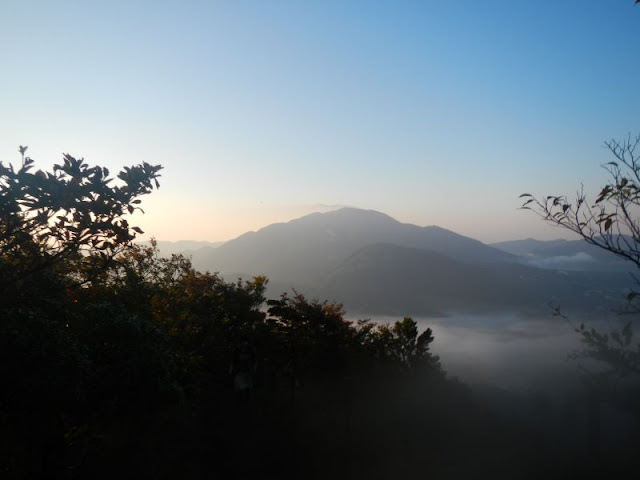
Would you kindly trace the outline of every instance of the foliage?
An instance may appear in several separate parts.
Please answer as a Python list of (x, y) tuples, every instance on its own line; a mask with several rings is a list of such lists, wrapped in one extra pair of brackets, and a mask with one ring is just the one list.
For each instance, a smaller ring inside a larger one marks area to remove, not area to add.
[(640, 345), (633, 345), (632, 340), (633, 334), (631, 322), (627, 322), (620, 330), (613, 330), (607, 334), (598, 331), (594, 328), (588, 328), (582, 323), (575, 331), (581, 335), (583, 341), (587, 347), (587, 350), (581, 352), (573, 357), (587, 357), (610, 365), (614, 369), (608, 374), (614, 374), (618, 377), (623, 377), (631, 374), (640, 375)]
[(125, 217), (139, 208), (139, 197), (158, 187), (159, 167), (146, 164), (125, 168), (118, 175), (119, 185), (112, 187), (107, 168), (88, 166), (84, 161), (65, 154), (62, 164), (54, 165), (52, 172), (34, 171), (34, 161), (25, 155), (27, 147), (20, 147), (22, 162), (18, 168), (0, 163), (0, 299), (4, 308), (0, 317), (0, 372), (4, 386), (0, 393), (0, 421), (4, 433), (0, 441), (2, 449), (16, 462), (27, 461), (28, 445), (39, 445), (45, 465), (54, 451), (78, 439), (77, 432), (94, 432), (114, 417), (137, 411), (165, 386), (159, 386), (171, 373), (169, 357), (163, 357), (164, 340), (156, 327), (109, 297), (92, 298), (87, 288), (79, 288), (83, 281), (106, 271), (112, 258), (124, 250), (141, 230), (129, 224)]
[(593, 203), (589, 202), (581, 187), (573, 201), (564, 195), (551, 195), (541, 198), (537, 198), (527, 193), (520, 195), (525, 200), (521, 208), (533, 211), (549, 222), (576, 233), (589, 243), (630, 261), (640, 268), (640, 222), (638, 217), (640, 204), (640, 158), (638, 150), (640, 146), (640, 135), (626, 139), (621, 142), (614, 140), (604, 143), (616, 160), (603, 165), (609, 174), (610, 180), (602, 189)]
[(438, 357), (430, 353), (429, 348), (434, 339), (432, 331), (429, 327), (419, 335), (416, 322), (408, 316), (401, 321), (397, 321), (391, 326), (384, 324), (378, 326), (374, 336), (374, 342), (378, 355), (382, 358), (392, 362), (402, 371), (407, 371), (415, 368), (436, 370), (440, 369)]
[(109, 169), (97, 166), (91, 167), (83, 160), (65, 153), (62, 164), (55, 164), (51, 173), (40, 170), (34, 171), (34, 160), (25, 155), (27, 147), (20, 147), (22, 162), (18, 168), (0, 163), (0, 283), (9, 284), (40, 271), (78, 253), (85, 255), (85, 259), (99, 269), (142, 231), (137, 226), (130, 226), (124, 216), (140, 209), (140, 196), (151, 192), (154, 187), (158, 188), (159, 167), (147, 163), (125, 168), (117, 175), (121, 185), (112, 186), (113, 179), (109, 177)]
[[(0, 472), (1, 478), (251, 478), (274, 472), (283, 478), (325, 473), (327, 477), (346, 476), (345, 472), (374, 473), (392, 458), (405, 463), (408, 442), (429, 453), (428, 462), (442, 461), (434, 446), (447, 444), (453, 452), (469, 421), (481, 436), (491, 430), (461, 387), (447, 380), (436, 357), (428, 350), (434, 338), (429, 328), (420, 334), (417, 323), (408, 317), (391, 325), (376, 325), (369, 321), (348, 322), (341, 304), (309, 300), (296, 291), (266, 302), (264, 275), (228, 283), (216, 273), (198, 272), (184, 255), (160, 256), (156, 243), (138, 245), (131, 243), (139, 229), (130, 226), (125, 217), (139, 207), (139, 197), (157, 187), (158, 167), (145, 164), (123, 170), (119, 186), (112, 186), (106, 168), (92, 167), (67, 155), (52, 173), (32, 172), (34, 165), (21, 147), (22, 167), (0, 166), (0, 262), (2, 311), (0, 317)], [(250, 341), (257, 360), (254, 396), (251, 403), (238, 403), (229, 376), (235, 345)], [(347, 469), (353, 449), (361, 457), (356, 469)], [(422, 470), (423, 454), (403, 471)], [(502, 445), (493, 438), (483, 444), (488, 452)]]
[[(623, 141), (612, 140), (604, 144), (615, 159), (602, 166), (609, 173), (609, 182), (603, 186), (595, 200), (591, 203), (581, 187), (573, 201), (565, 195), (552, 195), (539, 198), (527, 193), (520, 195), (524, 200), (521, 208), (534, 211), (546, 221), (576, 233), (588, 243), (626, 259), (640, 269), (640, 134), (634, 137), (630, 135)], [(574, 356), (587, 357), (609, 364), (615, 376), (640, 373), (640, 345), (632, 345), (633, 332), (632, 323), (628, 321), (623, 328), (606, 333), (600, 332), (593, 328), (585, 328), (583, 323), (576, 330), (588, 349)], [(637, 292), (632, 291), (627, 297), (629, 307), (636, 313), (640, 311)]]
[(330, 372), (344, 362), (346, 353), (354, 344), (354, 331), (350, 323), (344, 319), (344, 312), (340, 304), (307, 300), (304, 296), (294, 290), (292, 298), (284, 292), (278, 300), (267, 300), (269, 318), (268, 322), (274, 334), (282, 339), (283, 352), (279, 352), (280, 362), (289, 362), (297, 368), (305, 367), (312, 369), (325, 368)]
[(417, 323), (408, 316), (392, 325), (386, 324), (375, 325), (368, 321), (351, 322), (345, 319), (341, 304), (309, 300), (295, 290), (292, 298), (284, 292), (278, 300), (268, 300), (270, 318), (268, 320), (274, 328), (274, 332), (282, 336), (288, 348), (289, 362), (298, 368), (319, 369), (334, 375), (338, 372), (344, 372), (362, 365), (362, 359), (366, 358), (397, 373), (406, 373), (414, 370), (440, 372), (440, 366), (437, 357), (429, 353), (429, 345), (434, 340), (431, 329), (427, 329), (419, 335)]

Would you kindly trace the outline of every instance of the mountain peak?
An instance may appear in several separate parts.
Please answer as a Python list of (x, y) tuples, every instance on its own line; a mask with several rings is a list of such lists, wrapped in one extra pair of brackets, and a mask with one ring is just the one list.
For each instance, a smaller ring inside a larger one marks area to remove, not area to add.
[(387, 214), (375, 210), (350, 207), (344, 207), (342, 208), (322, 213), (316, 212), (291, 221), (288, 223), (305, 222), (312, 222), (324, 220), (334, 222), (350, 221), (367, 222), (381, 222), (389, 224), (400, 223)]
[(514, 257), (508, 253), (493, 248), (471, 238), (460, 235), (440, 227), (422, 227), (400, 222), (385, 214), (377, 211), (347, 207), (324, 213), (315, 213), (288, 222), (269, 225), (256, 232), (248, 233), (228, 242), (209, 253), (208, 258), (194, 257), (194, 264), (202, 268), (215, 270), (227, 274), (240, 274), (246, 275), (265, 274), (271, 278), (299, 285), (321, 277), (336, 267), (360, 248), (379, 243), (440, 253), (461, 262), (482, 263), (513, 261)]

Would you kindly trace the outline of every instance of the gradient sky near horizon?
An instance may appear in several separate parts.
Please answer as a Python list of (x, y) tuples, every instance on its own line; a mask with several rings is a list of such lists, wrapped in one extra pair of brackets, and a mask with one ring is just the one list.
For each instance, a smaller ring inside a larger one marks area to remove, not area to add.
[(602, 142), (640, 132), (640, 8), (631, 0), (517, 0), (331, 1), (58, 1), (2, 0), (0, 12), (0, 161), (18, 162), (17, 145), (26, 145), (39, 166), (48, 168), (66, 152), (113, 170), (142, 161), (164, 165), (160, 190), (143, 199), (144, 216), (136, 216), (135, 223), (160, 240), (226, 240), (268, 224), (343, 205), (382, 211), (401, 221), (423, 225), (438, 225), (487, 242), (531, 237), (548, 238), (567, 237), (564, 231), (547, 226), (532, 213), (519, 210), (518, 194), (572, 194), (583, 181), (587, 191), (596, 191), (607, 179), (600, 165), (611, 160)]

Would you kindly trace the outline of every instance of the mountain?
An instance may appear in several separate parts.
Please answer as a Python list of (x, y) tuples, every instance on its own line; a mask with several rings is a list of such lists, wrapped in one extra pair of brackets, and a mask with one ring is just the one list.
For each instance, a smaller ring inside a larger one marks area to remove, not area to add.
[(391, 244), (374, 244), (359, 249), (326, 277), (319, 291), (322, 297), (335, 299), (344, 298), (348, 300), (349, 308), (358, 312), (371, 312), (402, 315), (414, 311), (431, 314), (436, 314), (454, 305), (459, 306), (463, 303), (479, 305), (471, 299), (484, 294), (474, 290), (479, 286), (485, 291), (485, 286), (493, 282), (486, 282), (486, 271), (481, 266), (462, 263), (442, 254), (427, 250), (403, 247)]
[(168, 241), (157, 240), (157, 246), (162, 257), (169, 257), (173, 254), (183, 254), (189, 256), (194, 254), (197, 250), (204, 249), (210, 249), (217, 248), (225, 242), (194, 241), (192, 240)]
[[(623, 291), (628, 284), (628, 277), (612, 272), (562, 271), (538, 268), (527, 264), (532, 258), (522, 254), (532, 246), (541, 246), (534, 242), (529, 244), (499, 244), (505, 251), (436, 226), (421, 227), (400, 222), (380, 212), (349, 208), (323, 213), (314, 213), (289, 222), (270, 225), (256, 232), (249, 232), (216, 248), (200, 248), (191, 255), (195, 267), (201, 270), (218, 271), (228, 279), (264, 274), (270, 278), (268, 295), (274, 296), (293, 287), (310, 296), (343, 302), (349, 311), (370, 314), (389, 313), (401, 315), (438, 314), (451, 311), (534, 310), (549, 312), (549, 303), (595, 309), (607, 308), (624, 296)], [(560, 251), (549, 246), (550, 252), (554, 254)]]
[(542, 241), (529, 238), (528, 239), (495, 243), (490, 245), (503, 251), (519, 257), (521, 263), (542, 268), (583, 271), (628, 271), (633, 268), (630, 263), (605, 250), (589, 244), (583, 240), (565, 240), (561, 239), (548, 241)]
[[(604, 277), (583, 272), (562, 272), (542, 269), (511, 263), (463, 263), (436, 252), (384, 244), (366, 246), (356, 252), (325, 278), (325, 282), (318, 290), (320, 298), (343, 299), (350, 311), (355, 312), (394, 315), (436, 315), (454, 311), (482, 312), (508, 309), (523, 312), (551, 312), (550, 303), (573, 309), (578, 308), (601, 312), (622, 297), (621, 292), (628, 282), (625, 276), (613, 274)], [(607, 296), (611, 297), (611, 302), (602, 301)]]
[(423, 227), (399, 222), (380, 212), (350, 208), (344, 208), (326, 213), (314, 213), (289, 222), (270, 225), (256, 232), (249, 232), (213, 250), (209, 249), (193, 252), (193, 262), (196, 267), (231, 275), (249, 276), (260, 273), (268, 276), (275, 282), (284, 281), (294, 285), (315, 285), (336, 268), (357, 250), (372, 244), (386, 243), (404, 247), (433, 251), (466, 263), (507, 262), (515, 261), (516, 257), (475, 240), (435, 226)]

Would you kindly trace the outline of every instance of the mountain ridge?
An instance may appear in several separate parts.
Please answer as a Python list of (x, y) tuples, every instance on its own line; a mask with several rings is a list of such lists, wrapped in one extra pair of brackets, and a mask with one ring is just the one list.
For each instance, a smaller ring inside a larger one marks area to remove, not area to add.
[(206, 248), (194, 251), (192, 257), (194, 266), (201, 270), (216, 271), (229, 278), (265, 275), (270, 279), (268, 295), (277, 295), (292, 288), (311, 296), (339, 301), (349, 310), (401, 314), (441, 314), (448, 311), (483, 311), (513, 309), (536, 309), (547, 312), (551, 302), (599, 307), (600, 298), (616, 296), (624, 284), (617, 276), (603, 277), (585, 272), (562, 272), (527, 264), (527, 257), (503, 251), (479, 241), (433, 225), (425, 227), (400, 222), (381, 212), (351, 208), (344, 208), (324, 213), (315, 213), (286, 222), (268, 225), (254, 232), (248, 232), (215, 248)]
[[(205, 255), (194, 255), (194, 264), (201, 268), (230, 273), (249, 273), (247, 269), (259, 270), (268, 275), (293, 274), (293, 270), (299, 270), (303, 267), (288, 267), (293, 262), (302, 262), (308, 272), (325, 272), (347, 257), (357, 249), (372, 243), (392, 243), (401, 246), (431, 250), (451, 256), (463, 261), (474, 262), (515, 261), (513, 255), (488, 246), (479, 241), (436, 226), (421, 227), (400, 222), (385, 214), (376, 211), (351, 208), (345, 208), (324, 213), (313, 213), (285, 223), (272, 224), (254, 232), (248, 232), (224, 244)], [(294, 275), (298, 280), (300, 275)]]

